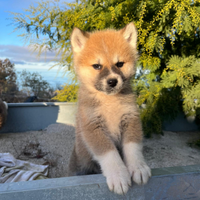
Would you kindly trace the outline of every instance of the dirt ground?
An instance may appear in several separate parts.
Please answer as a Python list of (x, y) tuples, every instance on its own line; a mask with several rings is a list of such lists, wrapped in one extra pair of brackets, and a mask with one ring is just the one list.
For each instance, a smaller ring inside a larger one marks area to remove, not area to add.
[[(38, 164), (49, 164), (49, 177), (53, 178), (58, 177), (65, 177), (66, 173), (67, 165), (73, 146), (75, 135), (74, 131), (75, 131), (74, 127), (69, 125), (63, 124), (52, 124), (44, 130), (38, 131), (33, 131), (21, 133), (14, 133), (0, 134), (0, 152), (4, 153), (8, 152), (12, 154), (18, 159), (25, 160)], [(200, 164), (200, 149), (196, 148), (191, 148), (187, 143), (196, 139), (200, 139), (200, 132), (168, 132), (164, 131), (164, 136), (160, 136), (156, 135), (149, 139), (144, 139), (144, 155), (146, 160), (148, 164), (151, 168), (156, 168), (176, 166), (182, 166)]]

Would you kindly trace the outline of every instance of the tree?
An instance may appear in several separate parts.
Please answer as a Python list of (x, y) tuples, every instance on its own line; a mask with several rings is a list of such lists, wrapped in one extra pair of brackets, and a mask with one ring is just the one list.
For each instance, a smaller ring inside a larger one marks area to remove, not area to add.
[(9, 59), (1, 60), (0, 58), (0, 96), (3, 97), (4, 100), (6, 95), (7, 97), (8, 95), (13, 96), (18, 90), (18, 88), (16, 82), (17, 77), (15, 71), (14, 65)]
[(121, 28), (133, 20), (138, 30), (138, 50), (140, 57), (137, 65), (141, 72), (133, 81), (133, 85), (138, 95), (137, 101), (139, 105), (146, 104), (145, 108), (141, 109), (141, 116), (146, 135), (151, 135), (152, 132), (162, 133), (162, 125), (164, 120), (174, 118), (180, 110), (184, 111), (186, 115), (193, 115), (200, 116), (199, 110), (200, 106), (200, 64), (199, 60), (200, 52), (200, 0), (186, 0), (182, 1), (178, 0), (105, 0), (83, 0), (79, 3), (67, 4), (61, 8), (58, 3), (46, 2), (38, 3), (38, 7), (32, 7), (27, 11), (26, 15), (15, 14), (13, 19), (17, 26), (17, 29), (22, 29), (26, 31), (22, 36), (37, 46), (34, 46), (40, 50), (47, 49), (56, 49), (58, 53), (61, 53), (61, 58), (59, 64), (65, 66), (70, 67), (71, 59), (70, 35), (74, 25), (86, 31), (91, 31), (96, 29), (113, 28)]
[(32, 73), (25, 70), (24, 70), (19, 74), (22, 88), (22, 91), (26, 92), (28, 96), (33, 95), (42, 98), (51, 98), (53, 95), (53, 89), (47, 81), (43, 79), (43, 78), (40, 74), (36, 72), (32, 72)]

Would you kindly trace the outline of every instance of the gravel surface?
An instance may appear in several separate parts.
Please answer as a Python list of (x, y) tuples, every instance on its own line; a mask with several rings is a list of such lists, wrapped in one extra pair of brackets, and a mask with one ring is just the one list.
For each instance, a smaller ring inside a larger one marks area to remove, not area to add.
[(182, 166), (193, 165), (200, 164), (200, 148), (192, 148), (188, 143), (192, 142), (195, 140), (200, 139), (200, 132), (174, 132), (164, 131), (164, 136), (156, 135), (152, 136), (154, 137), (149, 139), (144, 139), (144, 155), (146, 160), (148, 164), (151, 168), (158, 168), (165, 167)]
[[(65, 177), (66, 175), (67, 164), (72, 150), (75, 136), (75, 130), (73, 126), (64, 124), (52, 124), (44, 130), (38, 131), (31, 131), (22, 133), (18, 133), (0, 134), (0, 152), (3, 153), (8, 152), (14, 155), (17, 159), (26, 160), (38, 164), (49, 164), (49, 177), (53, 178), (58, 177)], [(196, 148), (191, 148), (187, 143), (196, 139), (200, 139), (200, 132), (170, 132), (164, 131), (164, 136), (155, 135), (149, 139), (144, 139), (144, 155), (146, 160), (148, 164), (151, 168), (156, 168), (176, 166), (182, 166), (200, 164), (200, 149)]]

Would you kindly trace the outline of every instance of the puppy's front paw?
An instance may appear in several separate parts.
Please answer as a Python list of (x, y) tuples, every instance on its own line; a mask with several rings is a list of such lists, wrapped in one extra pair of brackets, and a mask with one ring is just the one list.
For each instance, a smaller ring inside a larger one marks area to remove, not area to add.
[(148, 180), (151, 176), (151, 170), (147, 165), (145, 162), (138, 162), (140, 163), (136, 163), (128, 167), (129, 171), (130, 175), (131, 173), (132, 180), (136, 183), (140, 185), (142, 184), (146, 184), (148, 181)]
[(131, 176), (134, 182), (141, 185), (142, 184), (146, 184), (149, 178), (150, 176), (151, 178), (151, 171), (150, 169), (145, 162), (142, 153), (142, 145), (143, 144), (130, 142), (130, 143), (125, 144), (124, 148), (125, 162)]
[(130, 175), (126, 167), (124, 166), (125, 167), (120, 167), (118, 170), (110, 171), (110, 173), (106, 176), (107, 180), (107, 184), (110, 190), (118, 194), (125, 194), (128, 190), (131, 185), (131, 180)]

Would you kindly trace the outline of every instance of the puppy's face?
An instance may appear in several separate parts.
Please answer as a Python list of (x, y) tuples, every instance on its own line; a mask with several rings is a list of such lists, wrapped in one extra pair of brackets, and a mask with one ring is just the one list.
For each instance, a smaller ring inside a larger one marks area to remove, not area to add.
[(73, 49), (74, 57), (74, 61), (76, 72), (81, 83), (85, 85), (88, 89), (93, 90), (99, 91), (109, 95), (113, 95), (119, 93), (126, 84), (133, 75), (134, 75), (135, 71), (134, 65), (136, 60), (136, 47), (137, 33), (134, 25), (131, 23), (123, 29), (119, 31), (112, 30), (108, 30), (91, 33), (87, 33), (83, 32), (79, 29), (75, 28), (72, 34), (71, 41)]

